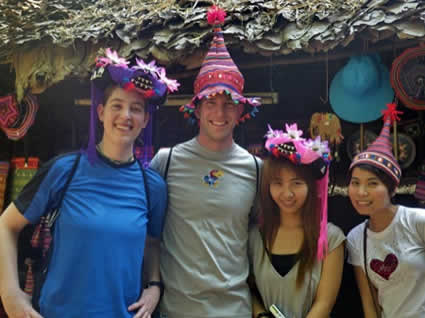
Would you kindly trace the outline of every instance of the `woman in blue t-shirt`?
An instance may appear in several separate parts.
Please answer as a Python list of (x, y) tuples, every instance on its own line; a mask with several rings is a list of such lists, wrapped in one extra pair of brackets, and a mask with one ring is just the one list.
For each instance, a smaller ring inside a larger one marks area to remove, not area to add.
[[(151, 134), (149, 123), (151, 112), (159, 105), (163, 103), (168, 92), (177, 88), (177, 83), (166, 78), (164, 69), (137, 60), (137, 66), (129, 67), (129, 63), (107, 48), (105, 57), (98, 57), (92, 79), (92, 100), (89, 141), (87, 148), (79, 153), (71, 153), (53, 158), (40, 169), (14, 202), (10, 204), (0, 218), (0, 296), (9, 317), (85, 318), (150, 317), (159, 300), (162, 289), (159, 271), (159, 242), (167, 200), (166, 185), (160, 176), (152, 170), (141, 167), (148, 162), (146, 156), (140, 160), (134, 156), (134, 142), (143, 135), (145, 149), (149, 149)], [(31, 303), (30, 297), (19, 286), (17, 268), (17, 239), (24, 226), (30, 223), (38, 223), (43, 214), (57, 208), (61, 211), (55, 222), (50, 260), (46, 277), (36, 301)], [(96, 142), (96, 128), (99, 121), (103, 129), (101, 140)], [(74, 174), (71, 169), (75, 163), (76, 167)], [(71, 180), (67, 188), (66, 181)]]

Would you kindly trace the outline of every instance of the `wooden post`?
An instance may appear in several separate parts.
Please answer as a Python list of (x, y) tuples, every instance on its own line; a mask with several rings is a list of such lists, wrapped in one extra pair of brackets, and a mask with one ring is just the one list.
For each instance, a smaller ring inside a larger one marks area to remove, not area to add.
[(393, 150), (395, 159), (398, 161), (398, 143), (397, 126), (397, 122), (395, 119), (393, 122)]

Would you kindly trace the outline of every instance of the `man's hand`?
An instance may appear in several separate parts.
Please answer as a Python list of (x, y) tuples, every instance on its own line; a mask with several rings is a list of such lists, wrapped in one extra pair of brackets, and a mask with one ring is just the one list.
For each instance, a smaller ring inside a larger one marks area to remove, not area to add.
[(151, 314), (155, 309), (159, 301), (160, 297), (160, 288), (157, 286), (151, 286), (148, 288), (144, 289), (142, 294), (139, 300), (135, 303), (129, 306), (127, 310), (132, 311), (138, 310), (134, 318), (151, 318)]
[(31, 296), (20, 290), (12, 294), (5, 295), (1, 298), (6, 312), (9, 318), (44, 318), (34, 310), (31, 304)]

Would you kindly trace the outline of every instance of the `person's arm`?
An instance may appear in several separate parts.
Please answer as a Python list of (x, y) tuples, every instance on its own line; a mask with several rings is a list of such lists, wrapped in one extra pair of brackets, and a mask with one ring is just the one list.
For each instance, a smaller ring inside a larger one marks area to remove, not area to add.
[(254, 275), (250, 274), (247, 281), (251, 292), (252, 306), (252, 314), (253, 318), (257, 318), (260, 313), (268, 312), (267, 311), (261, 299), (261, 296), (256, 285)]
[(21, 317), (30, 318), (42, 318), (32, 307), (30, 296), (20, 289), (17, 267), (17, 244), (19, 235), (22, 230), (29, 222), (19, 211), (12, 202), (0, 217), (0, 295), (6, 312), (10, 318), (17, 318)]
[(360, 266), (353, 266), (356, 279), (360, 294), (365, 318), (378, 318), (375, 308), (372, 295), (369, 286), (366, 275), (363, 270)]
[[(143, 281), (150, 282), (160, 282), (161, 280), (160, 276), (159, 263), (160, 243), (160, 239), (152, 237), (147, 234), (144, 256), (144, 267), (143, 271), (145, 276)], [(138, 310), (134, 318), (146, 318), (151, 317), (152, 312), (154, 311), (160, 299), (161, 293), (160, 287), (156, 285), (153, 285), (144, 289), (142, 294), (139, 300), (135, 303), (129, 306), (129, 311), (133, 311)]]
[(269, 311), (265, 309), (264, 305), (260, 299), (259, 300), (259, 295), (255, 293), (252, 293), (252, 308), (253, 318), (258, 318), (261, 313), (265, 313)]
[(314, 302), (306, 318), (328, 318), (336, 301), (336, 300), (341, 283), (344, 258), (344, 245), (342, 242), (338, 247), (331, 251), (326, 257), (323, 262), (322, 272)]

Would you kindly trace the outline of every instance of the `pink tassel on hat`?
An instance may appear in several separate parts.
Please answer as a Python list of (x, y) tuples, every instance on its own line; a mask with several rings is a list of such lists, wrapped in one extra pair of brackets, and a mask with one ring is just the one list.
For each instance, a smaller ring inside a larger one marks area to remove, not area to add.
[(322, 260), (326, 257), (328, 249), (327, 231), (328, 215), (327, 211), (328, 209), (328, 187), (329, 173), (329, 169), (328, 169), (325, 176), (319, 180), (317, 182), (318, 196), (321, 203), (319, 206), (320, 225), (319, 227), (320, 229), (317, 250), (317, 259)]
[(224, 20), (226, 16), (226, 12), (222, 9), (214, 5), (208, 9), (207, 18), (208, 24), (213, 25), (219, 25), (224, 23)]

